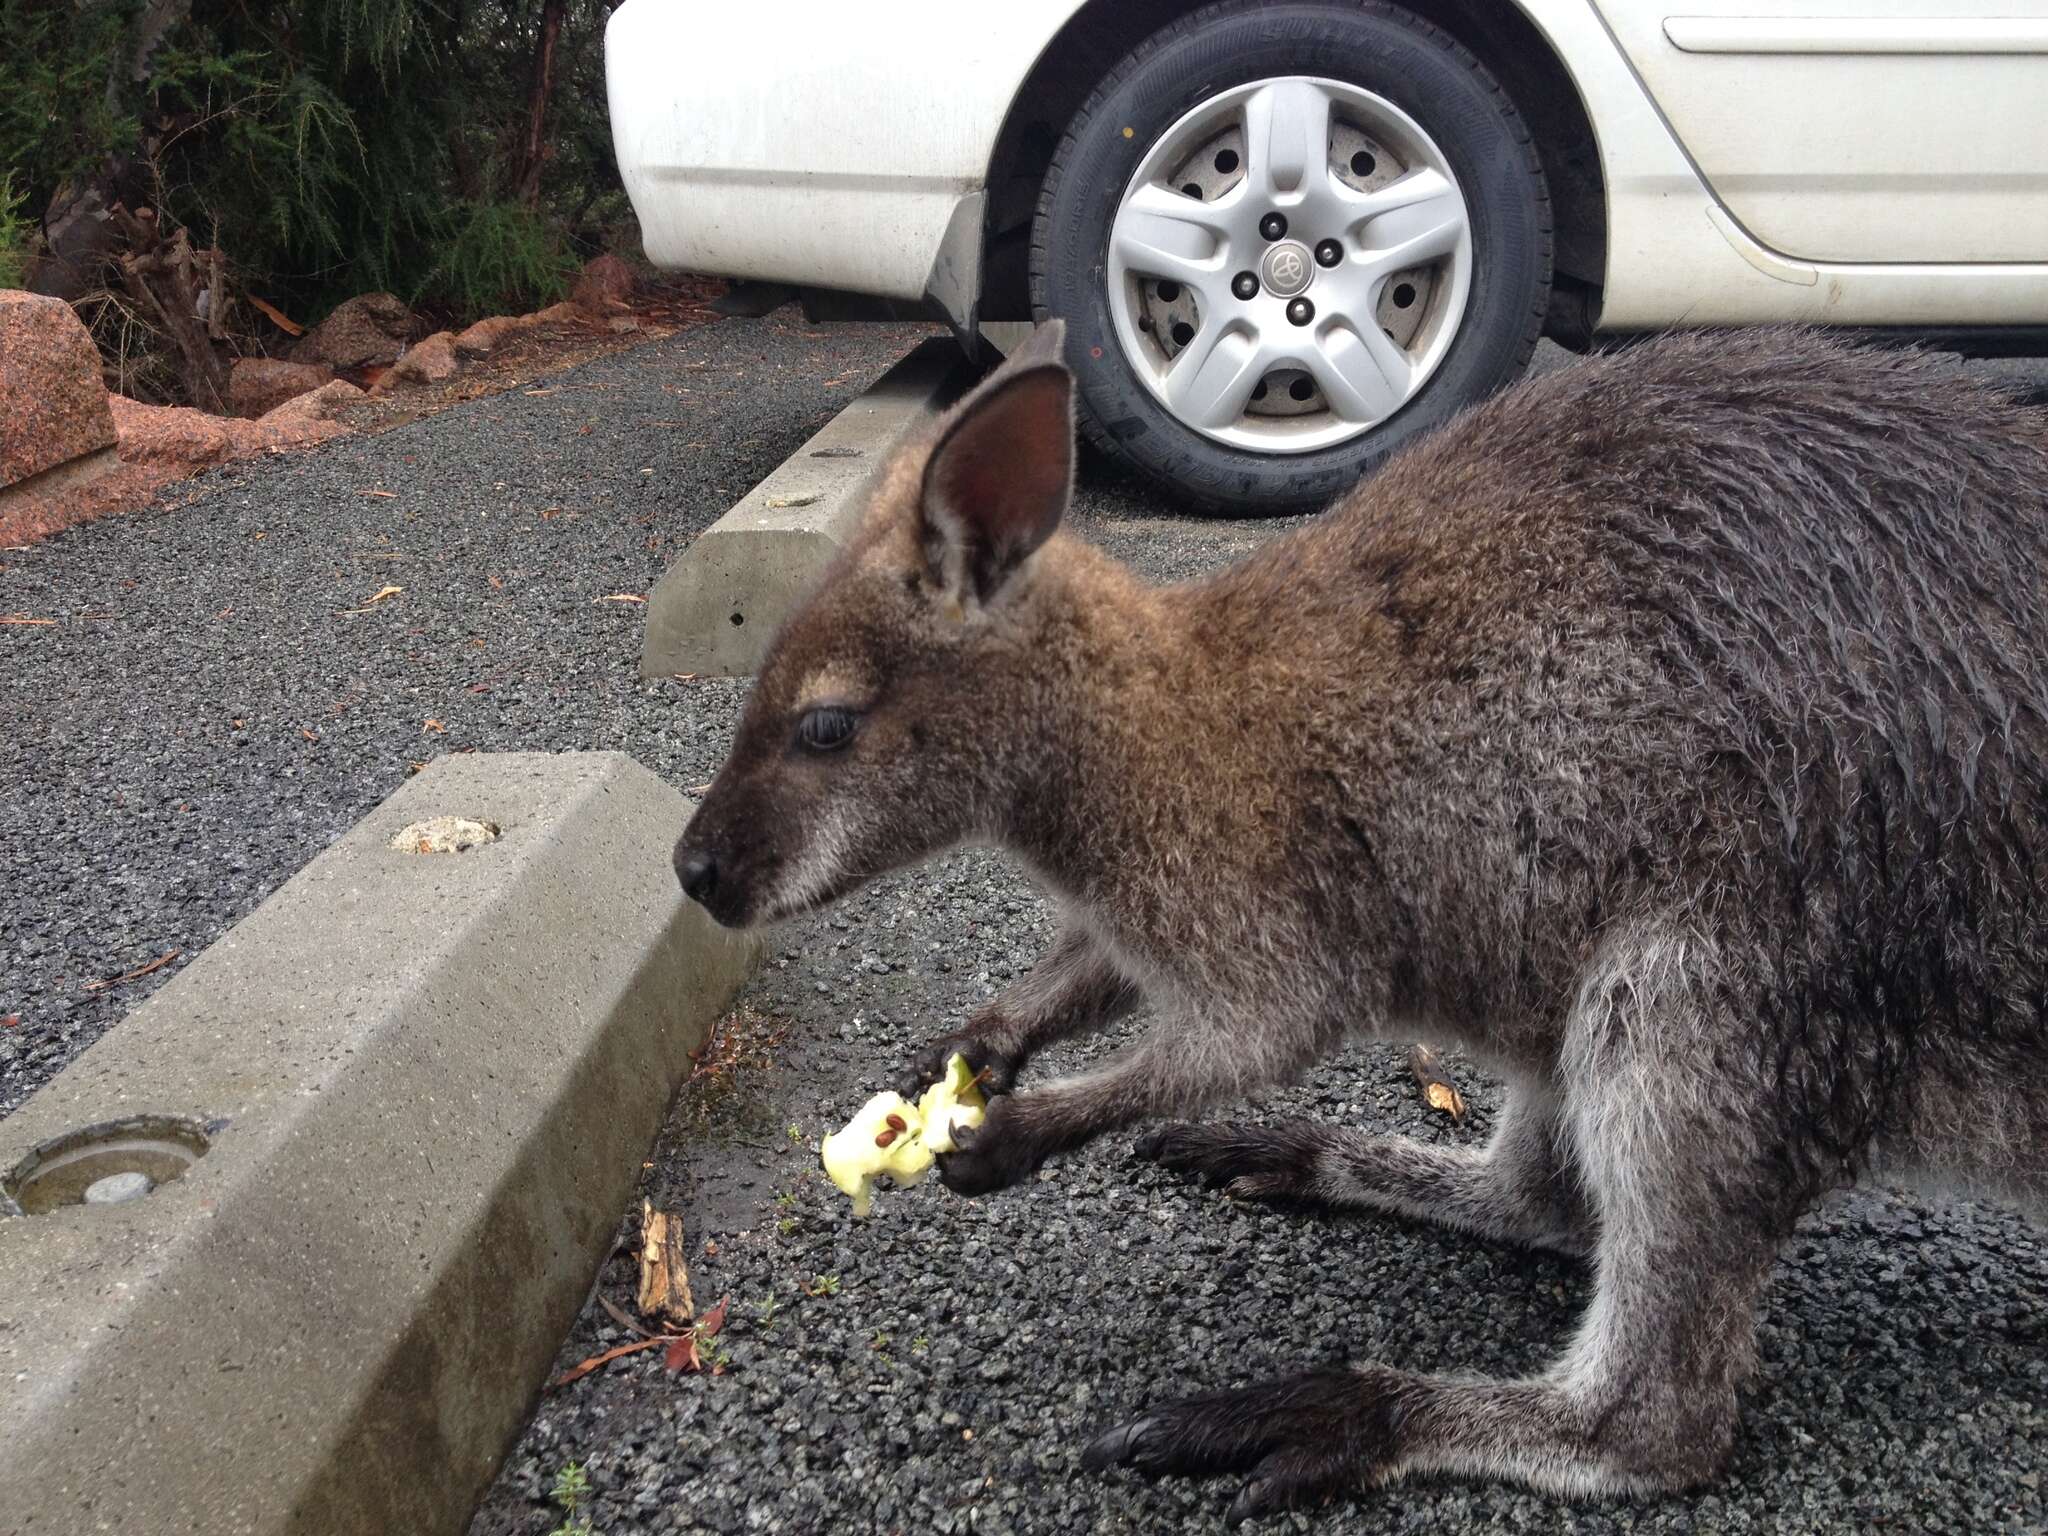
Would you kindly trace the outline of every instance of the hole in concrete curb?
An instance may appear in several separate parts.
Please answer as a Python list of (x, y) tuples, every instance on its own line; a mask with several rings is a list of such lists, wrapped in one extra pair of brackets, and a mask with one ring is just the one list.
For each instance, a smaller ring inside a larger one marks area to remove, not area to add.
[(501, 834), (498, 826), (493, 823), (452, 816), (442, 816), (410, 824), (396, 834), (390, 842), (392, 849), (415, 853), (461, 853), (497, 840)]
[(83, 1127), (37, 1146), (0, 1180), (0, 1215), (38, 1215), (70, 1205), (125, 1203), (179, 1177), (210, 1148), (209, 1127), (198, 1121), (161, 1116), (140, 1116)]
[(743, 625), (745, 621), (741, 613), (733, 612), (730, 617), (731, 624), (736, 627)]

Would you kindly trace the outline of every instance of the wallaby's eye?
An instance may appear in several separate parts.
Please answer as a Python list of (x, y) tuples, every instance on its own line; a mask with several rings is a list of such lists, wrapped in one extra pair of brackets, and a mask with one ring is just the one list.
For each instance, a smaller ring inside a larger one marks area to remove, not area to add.
[(855, 730), (856, 718), (853, 712), (845, 707), (828, 705), (812, 708), (803, 715), (798, 724), (798, 738), (805, 747), (820, 752), (835, 750), (844, 746), (851, 740)]

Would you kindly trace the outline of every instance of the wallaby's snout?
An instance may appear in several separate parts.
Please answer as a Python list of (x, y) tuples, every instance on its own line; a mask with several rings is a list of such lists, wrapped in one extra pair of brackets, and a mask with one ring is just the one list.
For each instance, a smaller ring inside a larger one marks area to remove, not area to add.
[(685, 894), (727, 927), (754, 926), (811, 911), (877, 874), (903, 867), (958, 841), (992, 833), (1030, 771), (1015, 738), (1031, 739), (1044, 694), (1034, 632), (1044, 621), (1033, 601), (1033, 556), (1056, 530), (1071, 494), (1073, 454), (1072, 379), (1059, 359), (1064, 331), (1055, 321), (950, 411), (928, 440), (904, 451), (880, 479), (859, 533), (775, 640), (746, 708), (729, 757), (673, 851), (674, 870)]
[(686, 896), (701, 904), (708, 904), (717, 887), (718, 865), (716, 855), (708, 850), (692, 846), (686, 833), (677, 843), (673, 860), (678, 880)]
[(803, 910), (812, 881), (801, 872), (806, 844), (812, 841), (802, 803), (817, 804), (815, 791), (738, 752), (714, 782), (675, 845), (671, 862), (681, 891), (724, 927), (745, 929)]

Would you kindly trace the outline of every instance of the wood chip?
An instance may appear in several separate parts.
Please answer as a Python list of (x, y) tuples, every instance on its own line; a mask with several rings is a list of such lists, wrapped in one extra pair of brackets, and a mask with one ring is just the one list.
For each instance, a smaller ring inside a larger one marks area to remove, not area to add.
[(617, 603), (644, 604), (647, 600), (645, 596), (636, 594), (620, 593), (596, 598), (594, 602), (607, 603)]
[(17, 614), (0, 616), (0, 625), (31, 626), (55, 626), (59, 621), (51, 618), (40, 618)]
[(1460, 1093), (1443, 1069), (1440, 1054), (1426, 1044), (1416, 1043), (1409, 1052), (1409, 1064), (1412, 1072), (1422, 1089), (1425, 1102), (1433, 1109), (1449, 1114), (1454, 1121), (1462, 1121), (1467, 1107)]
[(642, 1242), (637, 1306), (642, 1316), (685, 1326), (694, 1319), (695, 1309), (684, 1256), (681, 1218), (655, 1209), (650, 1202), (643, 1200)]

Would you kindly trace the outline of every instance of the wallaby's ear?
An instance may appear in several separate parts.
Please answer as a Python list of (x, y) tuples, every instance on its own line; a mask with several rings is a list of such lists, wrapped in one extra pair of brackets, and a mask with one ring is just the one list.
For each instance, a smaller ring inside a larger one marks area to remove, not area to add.
[(1038, 324), (1018, 347), (1006, 355), (1005, 367), (1019, 371), (1043, 363), (1056, 363), (1062, 361), (1065, 335), (1065, 322), (1056, 318)]
[(988, 603), (1014, 571), (1056, 530), (1071, 497), (1074, 454), (1071, 375), (1057, 361), (1019, 359), (1009, 361), (959, 407), (932, 450), (923, 479), (920, 510), (926, 556), (942, 588), (960, 602)]

